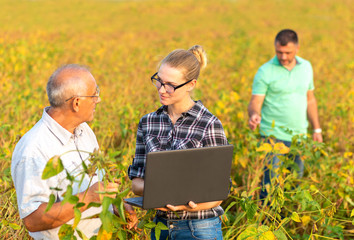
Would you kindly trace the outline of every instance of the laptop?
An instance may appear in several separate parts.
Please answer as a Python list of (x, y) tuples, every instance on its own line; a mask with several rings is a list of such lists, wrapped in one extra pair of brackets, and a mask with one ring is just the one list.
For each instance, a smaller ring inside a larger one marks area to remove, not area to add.
[(171, 150), (147, 153), (146, 161), (143, 197), (127, 198), (123, 200), (129, 204), (146, 209), (164, 207), (168, 204), (175, 205), (186, 205), (190, 201), (198, 203), (222, 200), (227, 199), (229, 191), (231, 167), (233, 156), (233, 145), (225, 145), (221, 146), (198, 148), (194, 148), (179, 150)]

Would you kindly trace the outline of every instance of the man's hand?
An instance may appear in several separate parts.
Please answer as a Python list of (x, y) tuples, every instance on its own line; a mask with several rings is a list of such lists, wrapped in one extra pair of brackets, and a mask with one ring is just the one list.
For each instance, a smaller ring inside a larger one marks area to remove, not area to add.
[[(132, 206), (124, 202), (124, 211), (127, 223), (126, 227), (125, 228), (129, 229), (133, 229), (137, 230), (138, 229), (137, 226), (139, 221), (135, 211)], [(118, 211), (115, 205), (113, 205), (113, 210), (115, 215), (119, 217), (120, 216)]]
[(137, 226), (139, 221), (135, 211), (132, 206), (126, 203), (124, 203), (125, 213), (126, 219), (128, 224), (127, 227), (129, 229), (133, 229), (137, 230)]
[(323, 141), (322, 134), (320, 133), (313, 133), (313, 137), (312, 135), (314, 141), (322, 143)]
[(255, 130), (260, 123), (261, 122), (261, 118), (260, 113), (261, 115), (261, 110), (265, 97), (265, 95), (252, 95), (248, 108), (249, 121), (248, 122), (249, 126), (251, 130)]
[(260, 123), (261, 121), (261, 116), (258, 114), (256, 113), (252, 115), (249, 119), (249, 126), (251, 130), (255, 130)]
[[(118, 187), (119, 185), (117, 181), (113, 182), (108, 182), (105, 187), (103, 182), (98, 182), (94, 184), (88, 189), (87, 196), (90, 200), (92, 202), (96, 202), (101, 203), (105, 195), (106, 196), (111, 198), (115, 198), (116, 196), (116, 193), (118, 193)], [(115, 194), (107, 194), (111, 192)], [(98, 193), (100, 192), (107, 192), (105, 193)]]

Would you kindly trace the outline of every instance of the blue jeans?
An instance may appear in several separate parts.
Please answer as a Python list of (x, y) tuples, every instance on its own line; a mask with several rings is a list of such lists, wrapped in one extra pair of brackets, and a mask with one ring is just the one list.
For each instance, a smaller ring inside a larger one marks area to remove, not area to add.
[[(209, 240), (213, 239), (218, 240), (223, 240), (221, 226), (221, 221), (219, 217), (209, 218), (210, 219), (178, 220), (167, 220), (163, 218), (157, 217), (154, 220), (155, 223), (161, 222), (165, 224), (170, 230), (162, 230), (160, 236), (160, 240), (188, 240), (190, 239)], [(155, 235), (155, 229), (152, 229), (151, 234), (151, 239), (156, 240)]]
[[(275, 170), (279, 168), (282, 163), (281, 163), (279, 158), (278, 157), (278, 156), (283, 154), (276, 154), (270, 153), (265, 157), (270, 160), (268, 164), (272, 166), (270, 170), (268, 166), (265, 166), (264, 171), (263, 179), (261, 183), (262, 187), (260, 194), (260, 199), (264, 199), (266, 198), (268, 194), (266, 188), (265, 190), (265, 185), (267, 184), (271, 184), (271, 179), (278, 176), (275, 171)], [(288, 158), (292, 160), (293, 160), (296, 165), (296, 169), (298, 176), (298, 178), (302, 178), (304, 170), (304, 166), (303, 162), (300, 157), (300, 155), (289, 155)], [(288, 147), (292, 146), (290, 141), (286, 141), (275, 139), (275, 142), (282, 142)], [(291, 170), (291, 167), (287, 169)], [(270, 143), (268, 139), (267, 141), (269, 143)]]

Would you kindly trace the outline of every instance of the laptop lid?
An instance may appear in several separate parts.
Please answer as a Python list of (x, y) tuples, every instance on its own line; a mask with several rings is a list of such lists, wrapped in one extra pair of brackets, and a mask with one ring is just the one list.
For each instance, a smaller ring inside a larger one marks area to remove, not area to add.
[[(144, 196), (142, 200), (144, 209), (164, 207), (168, 204), (177, 205), (182, 205), (186, 204), (190, 201), (197, 203), (221, 200), (226, 199), (229, 191), (230, 181), (231, 166), (233, 154), (233, 145), (220, 146), (188, 149), (151, 152), (147, 154), (144, 181)], [(138, 203), (133, 205), (139, 206)]]

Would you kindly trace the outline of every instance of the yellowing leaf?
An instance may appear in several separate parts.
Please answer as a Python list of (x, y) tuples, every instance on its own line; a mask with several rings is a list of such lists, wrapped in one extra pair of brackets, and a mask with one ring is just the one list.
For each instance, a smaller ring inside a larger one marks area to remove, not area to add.
[(101, 227), (99, 231), (97, 236), (97, 240), (110, 240), (112, 236), (112, 232), (108, 232)]
[(240, 111), (237, 113), (237, 118), (240, 119), (244, 119), (244, 113)]
[(74, 208), (74, 214), (75, 218), (74, 219), (73, 228), (76, 228), (81, 219), (81, 213), (79, 209), (78, 208)]
[(239, 100), (240, 98), (239, 94), (237, 92), (233, 91), (232, 91), (230, 95), (230, 99), (231, 97), (232, 101), (236, 101), (235, 102)]
[(12, 229), (17, 230), (21, 229), (21, 228), (18, 224), (14, 223), (9, 223), (9, 225)]
[(264, 234), (260, 236), (259, 239), (262, 240), (276, 240), (275, 236), (272, 231), (268, 231), (264, 233), (262, 233)]
[(285, 154), (289, 153), (290, 150), (289, 149), (286, 145), (285, 147), (285, 144), (281, 142), (279, 142), (275, 144), (274, 147), (274, 151), (275, 151), (281, 154)]
[(272, 147), (271, 144), (267, 143), (263, 143), (263, 144), (255, 150), (258, 152), (267, 152), (267, 153), (272, 151)]
[(247, 168), (246, 167), (248, 163), (248, 158), (245, 158), (243, 157), (239, 159), (239, 162), (243, 168)]
[(293, 221), (297, 222), (301, 222), (301, 220), (297, 212), (293, 212), (291, 218)]
[(42, 179), (44, 179), (44, 180), (54, 176), (58, 174), (65, 169), (60, 158), (60, 156), (56, 156), (58, 155), (54, 156), (50, 159), (49, 160), (46, 165), (43, 171), (42, 175)]
[(325, 151), (321, 149), (320, 151), (324, 156), (328, 156), (327, 152), (325, 152)]
[(237, 240), (276, 240), (276, 238), (273, 232), (269, 230), (269, 227), (264, 225), (258, 227), (258, 229), (255, 225), (251, 225), (245, 229), (238, 237)]
[(307, 226), (310, 221), (311, 221), (311, 217), (306, 215), (305, 215), (301, 217), (301, 220), (304, 226)]
[(317, 183), (321, 183), (316, 179), (316, 176), (312, 176), (311, 174), (310, 178), (313, 182)]

